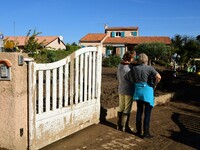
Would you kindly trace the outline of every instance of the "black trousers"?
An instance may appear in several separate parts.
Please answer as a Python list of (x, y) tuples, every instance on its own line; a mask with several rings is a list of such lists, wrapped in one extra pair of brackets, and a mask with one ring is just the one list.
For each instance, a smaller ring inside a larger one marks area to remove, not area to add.
[(136, 124), (141, 124), (142, 122), (142, 116), (144, 111), (144, 117), (143, 124), (144, 128), (149, 128), (150, 126), (151, 111), (153, 107), (149, 104), (151, 103), (144, 102), (146, 101), (138, 100), (136, 101), (137, 105), (136, 120)]

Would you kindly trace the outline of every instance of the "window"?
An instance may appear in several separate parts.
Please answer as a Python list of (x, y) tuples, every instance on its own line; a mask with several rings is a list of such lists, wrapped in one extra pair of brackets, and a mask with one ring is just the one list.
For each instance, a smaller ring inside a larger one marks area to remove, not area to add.
[(111, 32), (111, 37), (115, 37), (115, 32)]
[(121, 37), (121, 32), (116, 32), (116, 37)]
[(111, 32), (111, 37), (124, 37), (125, 35), (125, 33), (123, 32)]
[(131, 36), (137, 36), (137, 32), (135, 31), (133, 32), (131, 32)]

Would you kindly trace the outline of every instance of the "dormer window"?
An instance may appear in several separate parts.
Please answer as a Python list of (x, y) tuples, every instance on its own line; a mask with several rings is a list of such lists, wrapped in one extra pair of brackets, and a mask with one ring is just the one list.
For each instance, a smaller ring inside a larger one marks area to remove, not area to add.
[(116, 32), (116, 37), (121, 37), (121, 32)]
[(137, 36), (137, 32), (135, 31), (133, 32), (131, 32), (131, 36)]
[(123, 32), (111, 32), (111, 37), (124, 37), (125, 33)]

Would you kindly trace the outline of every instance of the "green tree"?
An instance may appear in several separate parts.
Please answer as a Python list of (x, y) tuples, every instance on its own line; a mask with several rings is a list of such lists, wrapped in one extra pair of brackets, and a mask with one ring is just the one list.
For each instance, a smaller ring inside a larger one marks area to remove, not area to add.
[(173, 47), (178, 49), (182, 49), (184, 40), (182, 36), (181, 38), (181, 35), (175, 35), (175, 37), (171, 39), (172, 45)]
[(189, 39), (185, 45), (184, 48), (187, 52), (189, 58), (196, 58), (200, 57), (200, 44), (197, 40), (191, 39)]
[(200, 37), (198, 36), (195, 38), (186, 36), (176, 35), (175, 36), (175, 37), (171, 39), (172, 43), (172, 49), (174, 49), (174, 54), (175, 52), (181, 56), (179, 62), (184, 63), (189, 62), (187, 61), (191, 58), (199, 58), (200, 56), (200, 44), (199, 39)]
[(171, 49), (170, 46), (168, 46), (163, 43), (160, 43), (156, 42), (154, 43), (144, 43), (140, 44), (135, 47), (135, 51), (138, 53), (146, 53), (151, 60), (159, 60), (161, 59), (167, 62), (170, 56)]
[(32, 56), (36, 53), (38, 49), (40, 49), (44, 47), (43, 45), (44, 41), (43, 41), (39, 43), (36, 37), (40, 34), (42, 33), (40, 32), (36, 32), (36, 30), (34, 30), (32, 35), (30, 37), (31, 31), (30, 29), (29, 32), (27, 34), (25, 42), (24, 51), (25, 53), (29, 53), (30, 56)]
[(69, 51), (75, 51), (81, 48), (82, 47), (78, 46), (74, 41), (72, 44), (66, 43), (66, 50)]
[(79, 46), (74, 42), (70, 45), (73, 46)]
[(196, 38), (196, 40), (200, 42), (200, 36), (199, 34)]
[(68, 43), (66, 43), (66, 51), (69, 51), (71, 49), (71, 45)]

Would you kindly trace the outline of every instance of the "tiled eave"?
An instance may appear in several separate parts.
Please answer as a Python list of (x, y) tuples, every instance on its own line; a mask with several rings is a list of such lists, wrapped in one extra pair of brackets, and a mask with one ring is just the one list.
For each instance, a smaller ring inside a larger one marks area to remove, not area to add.
[(112, 44), (110, 43), (115, 44), (137, 44), (146, 43), (159, 42), (164, 43), (168, 45), (171, 44), (171, 41), (169, 37), (113, 37), (115, 38), (111, 37), (107, 37), (103, 43), (104, 44)]

